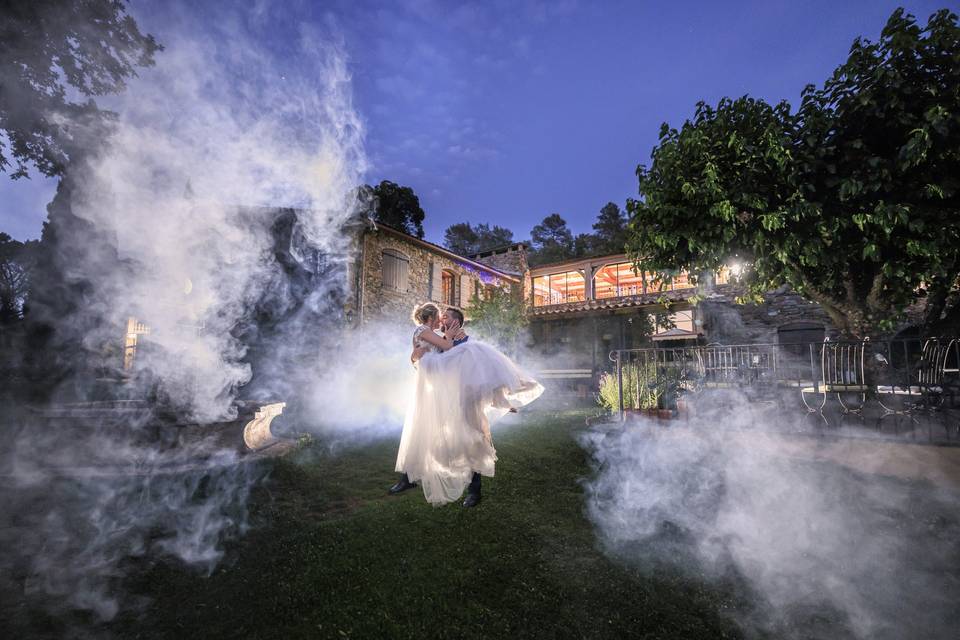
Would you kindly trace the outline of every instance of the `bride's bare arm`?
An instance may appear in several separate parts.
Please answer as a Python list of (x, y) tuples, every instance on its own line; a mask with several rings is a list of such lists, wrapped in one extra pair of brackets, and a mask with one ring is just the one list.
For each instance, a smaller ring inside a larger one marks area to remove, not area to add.
[(446, 351), (450, 349), (454, 346), (451, 338), (440, 336), (431, 331), (424, 331), (419, 335), (419, 339), (429, 343), (437, 347), (442, 351)]

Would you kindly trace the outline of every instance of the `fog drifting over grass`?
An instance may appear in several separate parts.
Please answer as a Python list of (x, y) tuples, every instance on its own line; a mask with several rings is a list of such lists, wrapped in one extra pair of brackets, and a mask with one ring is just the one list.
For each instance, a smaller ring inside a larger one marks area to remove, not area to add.
[(587, 482), (587, 509), (605, 548), (620, 560), (649, 569), (663, 565), (746, 586), (754, 609), (735, 613), (749, 636), (767, 633), (786, 638), (836, 638), (839, 628), (858, 638), (955, 638), (960, 592), (960, 496), (953, 491), (914, 480), (907, 480), (851, 470), (847, 461), (862, 469), (880, 468), (886, 455), (865, 442), (851, 444), (843, 464), (814, 455), (826, 444), (808, 436), (790, 436), (783, 433), (800, 414), (759, 413), (741, 397), (727, 395), (720, 403), (716, 397), (696, 403), (690, 423), (663, 424), (646, 419), (619, 427), (591, 430), (580, 441), (595, 457), (597, 474)]

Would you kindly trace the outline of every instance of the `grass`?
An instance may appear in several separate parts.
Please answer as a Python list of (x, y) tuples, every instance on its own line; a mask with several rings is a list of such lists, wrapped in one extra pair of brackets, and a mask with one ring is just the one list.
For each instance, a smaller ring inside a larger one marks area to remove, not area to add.
[(103, 631), (131, 638), (627, 638), (737, 638), (741, 634), (726, 612), (738, 606), (730, 589), (672, 570), (633, 570), (601, 553), (592, 527), (585, 515), (581, 480), (590, 474), (589, 461), (573, 437), (583, 423), (582, 413), (528, 415), (525, 424), (495, 433), (499, 459), (496, 478), (484, 480), (482, 505), (468, 511), (456, 503), (437, 509), (426, 504), (419, 490), (388, 497), (385, 489), (396, 480), (392, 471), (397, 442), (390, 440), (328, 454), (316, 445), (276, 463), (269, 481), (257, 491), (251, 505), (253, 528), (229, 548), (225, 562), (208, 578), (171, 563), (159, 563), (128, 577), (125, 587), (148, 602), (140, 611), (123, 613)]

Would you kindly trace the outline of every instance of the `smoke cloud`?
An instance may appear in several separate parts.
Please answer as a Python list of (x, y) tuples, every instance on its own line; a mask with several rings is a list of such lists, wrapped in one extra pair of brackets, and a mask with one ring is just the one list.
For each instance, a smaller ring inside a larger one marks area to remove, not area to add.
[[(960, 593), (958, 490), (905, 476), (911, 445), (880, 445), (876, 440), (830, 441), (795, 434), (803, 429), (788, 417), (757, 412), (739, 396), (724, 397), (728, 408), (718, 408), (717, 398), (701, 403), (689, 424), (666, 427), (647, 420), (585, 433), (581, 442), (595, 458), (598, 473), (587, 483), (588, 511), (608, 552), (626, 561), (647, 568), (666, 565), (719, 581), (733, 579), (744, 586), (757, 607), (739, 618), (750, 635), (805, 638), (954, 638), (957, 620), (955, 604)], [(949, 452), (932, 453), (929, 459), (949, 466)], [(874, 472), (900, 468), (900, 478)], [(943, 478), (929, 469), (920, 469), (928, 478)]]
[[(119, 585), (131, 559), (168, 556), (207, 573), (222, 559), (224, 539), (247, 528), (246, 499), (265, 469), (239, 456), (240, 442), (221, 442), (217, 427), (237, 417), (236, 399), (254, 375), (245, 335), (263, 308), (284, 311), (284, 322), (273, 327), (269, 343), (286, 366), (264, 366), (259, 390), (272, 401), (285, 401), (291, 387), (314, 376), (321, 354), (316, 343), (304, 343), (305, 319), (340, 314), (335, 294), (345, 284), (341, 268), (350, 251), (342, 228), (355, 209), (351, 196), (366, 168), (362, 124), (351, 102), (350, 78), (343, 53), (329, 38), (302, 28), (295, 41), (295, 66), (261, 47), (234, 14), (212, 21), (212, 32), (196, 32), (191, 16), (171, 17), (166, 33), (143, 23), (165, 46), (154, 68), (144, 70), (123, 95), (107, 103), (118, 115), (98, 152), (75, 163), (69, 171), (69, 207), (73, 215), (89, 224), (98, 242), (70, 246), (69, 275), (91, 282), (77, 317), (58, 318), (61, 330), (75, 322), (76, 339), (93, 352), (102, 344), (121, 346), (128, 316), (148, 324), (150, 334), (138, 348), (138, 361), (161, 391), (160, 404), (177, 412), (173, 418), (115, 403), (102, 419), (78, 409), (57, 417), (25, 417), (0, 460), (0, 491), (6, 508), (1, 516), (0, 592), (44, 599), (53, 607), (86, 609), (107, 620), (130, 603)], [(297, 207), (296, 232), (306, 245), (336, 264), (317, 278), (309, 295), (295, 299), (275, 257), (274, 225), (278, 207)], [(90, 379), (67, 381), (70, 388), (90, 388)], [(288, 368), (294, 353), (299, 369)]]

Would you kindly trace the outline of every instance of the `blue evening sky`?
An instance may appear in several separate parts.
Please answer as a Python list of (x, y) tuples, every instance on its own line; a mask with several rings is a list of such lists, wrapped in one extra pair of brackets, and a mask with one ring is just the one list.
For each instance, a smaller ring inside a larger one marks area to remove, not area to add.
[[(426, 212), (426, 238), (441, 243), (445, 227), (460, 221), (508, 226), (520, 240), (548, 213), (561, 213), (575, 233), (589, 231), (600, 208), (609, 200), (621, 205), (636, 192), (635, 166), (648, 161), (662, 122), (678, 125), (691, 116), (696, 102), (746, 94), (772, 101), (786, 99), (795, 105), (805, 83), (821, 83), (842, 60), (858, 34), (875, 40), (890, 13), (900, 5), (923, 21), (938, 8), (958, 9), (956, 2), (866, 0), (607, 2), (521, 0), (473, 2), (426, 0), (386, 2), (342, 1), (319, 2), (266, 0), (251, 3), (223, 0), (210, 3), (176, 3), (197, 28), (242, 5), (249, 32), (280, 58), (295, 63), (291, 40), (304, 22), (340, 39), (349, 56), (357, 108), (367, 128), (366, 151), (371, 162), (367, 183), (388, 179), (414, 188)], [(15, 182), (0, 174), (0, 229), (20, 239), (37, 237), (56, 183), (39, 177)], [(141, 26), (161, 39), (172, 27), (168, 2), (133, 0), (132, 9)]]

